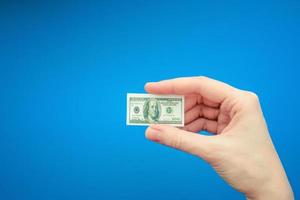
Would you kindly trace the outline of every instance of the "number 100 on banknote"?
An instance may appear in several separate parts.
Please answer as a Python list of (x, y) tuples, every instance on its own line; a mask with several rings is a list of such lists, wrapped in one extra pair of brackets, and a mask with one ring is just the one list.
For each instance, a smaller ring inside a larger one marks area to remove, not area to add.
[(138, 125), (161, 124), (166, 124), (180, 127), (184, 127), (184, 96), (178, 95), (159, 95), (147, 94), (127, 93), (127, 125)]

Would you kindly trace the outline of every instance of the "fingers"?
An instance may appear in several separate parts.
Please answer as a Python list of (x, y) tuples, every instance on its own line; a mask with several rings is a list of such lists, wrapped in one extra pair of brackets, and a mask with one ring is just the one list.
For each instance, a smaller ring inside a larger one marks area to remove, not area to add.
[(207, 138), (207, 136), (200, 135), (195, 133), (188, 132), (171, 126), (165, 125), (150, 125), (146, 131), (146, 137), (150, 140), (178, 149), (201, 157), (205, 156), (207, 149), (209, 146), (209, 142)]
[(202, 103), (206, 105), (211, 107), (218, 108), (220, 107), (220, 103), (217, 103), (209, 100), (205, 98), (202, 98)]
[(201, 118), (199, 118), (189, 124), (185, 125), (183, 128), (184, 130), (192, 132), (198, 132), (202, 130), (203, 130), (216, 134), (218, 133), (218, 125), (217, 121)]
[(183, 124), (188, 124), (200, 117), (200, 111), (201, 113), (200, 108), (201, 110), (200, 106), (201, 107), (200, 105), (197, 105), (185, 113), (185, 123)]
[(218, 81), (205, 77), (191, 77), (189, 78), (179, 78), (167, 80), (162, 81), (158, 82), (147, 83), (145, 86), (145, 90), (150, 93), (159, 94), (176, 94), (180, 95), (191, 94), (191, 93), (195, 94), (199, 94), (206, 99), (213, 102), (218, 103), (223, 102), (225, 98), (231, 96), (236, 90), (236, 89), (222, 82)]
[(213, 120), (217, 120), (219, 113), (219, 109), (209, 107), (202, 104), (201, 105), (197, 105), (192, 108), (185, 113), (185, 124), (188, 124), (193, 121), (197, 119), (198, 118), (204, 117), (204, 118)]
[(185, 95), (185, 111), (187, 111), (191, 109), (193, 107), (198, 104), (203, 104), (207, 106), (215, 108), (219, 108), (220, 106), (220, 104), (209, 100), (202, 97), (198, 94), (187, 94), (189, 95)]
[(186, 96), (185, 97), (185, 102), (184, 100), (185, 104), (185, 111), (187, 111), (194, 107), (197, 103), (197, 96), (195, 95), (188, 95)]

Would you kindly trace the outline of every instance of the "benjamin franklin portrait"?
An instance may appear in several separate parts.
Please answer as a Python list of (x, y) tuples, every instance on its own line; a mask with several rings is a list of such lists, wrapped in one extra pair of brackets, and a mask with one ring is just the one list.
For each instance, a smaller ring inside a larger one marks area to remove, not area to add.
[(158, 122), (160, 115), (160, 113), (161, 109), (159, 104), (157, 100), (155, 99), (149, 99), (149, 100), (145, 102), (143, 109), (144, 118), (150, 123), (154, 123)]

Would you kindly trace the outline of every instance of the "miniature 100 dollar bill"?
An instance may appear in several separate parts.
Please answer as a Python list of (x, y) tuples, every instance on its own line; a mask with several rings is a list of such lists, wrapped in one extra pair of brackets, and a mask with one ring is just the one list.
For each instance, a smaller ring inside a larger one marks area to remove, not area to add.
[(127, 93), (127, 125), (138, 125), (161, 124), (166, 124), (180, 127), (184, 126), (184, 96), (176, 95), (161, 95), (143, 94)]

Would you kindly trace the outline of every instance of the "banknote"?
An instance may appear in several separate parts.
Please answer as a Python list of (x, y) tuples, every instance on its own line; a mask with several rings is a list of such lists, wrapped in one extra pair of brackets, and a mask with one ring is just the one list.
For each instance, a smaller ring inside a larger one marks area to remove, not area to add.
[(180, 127), (184, 126), (184, 96), (178, 95), (155, 95), (149, 94), (127, 93), (127, 125), (138, 125), (161, 124), (166, 124)]

